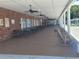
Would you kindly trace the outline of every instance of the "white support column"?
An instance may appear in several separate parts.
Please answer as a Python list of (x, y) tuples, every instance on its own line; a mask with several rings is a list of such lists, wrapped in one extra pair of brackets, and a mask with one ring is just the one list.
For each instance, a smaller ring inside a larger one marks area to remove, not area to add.
[(65, 13), (65, 11), (63, 15), (64, 17), (63, 21), (64, 23), (64, 29), (66, 29), (65, 24), (66, 26), (65, 22), (66, 24), (65, 20), (66, 18)]
[(64, 23), (63, 19), (63, 15), (62, 14), (59, 20), (59, 23), (62, 28), (64, 28), (63, 21)]
[(71, 23), (70, 16), (70, 7), (69, 5), (67, 12), (67, 19), (68, 31), (69, 35), (70, 33), (70, 27)]

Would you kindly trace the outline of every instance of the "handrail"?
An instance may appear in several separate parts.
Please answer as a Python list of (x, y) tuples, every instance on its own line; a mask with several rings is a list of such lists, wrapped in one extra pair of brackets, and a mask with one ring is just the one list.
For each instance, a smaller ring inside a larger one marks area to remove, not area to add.
[(65, 45), (67, 46), (69, 42), (70, 38), (69, 34), (62, 28), (61, 27), (57, 27), (57, 30), (58, 34), (62, 40)]

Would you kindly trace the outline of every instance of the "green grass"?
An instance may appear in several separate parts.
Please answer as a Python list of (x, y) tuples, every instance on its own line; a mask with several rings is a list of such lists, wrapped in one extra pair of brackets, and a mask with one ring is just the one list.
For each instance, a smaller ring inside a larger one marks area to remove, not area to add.
[(79, 26), (79, 23), (75, 24), (71, 24), (71, 26)]

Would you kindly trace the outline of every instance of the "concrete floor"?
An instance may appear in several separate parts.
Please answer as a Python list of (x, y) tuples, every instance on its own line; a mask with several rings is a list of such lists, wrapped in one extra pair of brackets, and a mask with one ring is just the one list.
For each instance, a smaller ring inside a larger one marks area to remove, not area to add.
[(30, 35), (26, 36), (28, 35), (25, 35), (21, 37), (16, 38), (4, 41), (0, 43), (0, 54), (12, 54), (27, 55), (36, 55), (51, 56), (59, 56), (72, 57), (76, 56), (75, 52), (70, 48), (69, 47), (65, 47), (61, 46), (59, 42), (57, 37), (57, 33), (55, 31), (54, 33), (54, 28), (52, 27), (48, 28), (47, 28), (43, 30), (36, 33), (34, 33)]
[(79, 26), (75, 27), (74, 26), (69, 28), (71, 28), (71, 34), (73, 34), (77, 39), (79, 42)]

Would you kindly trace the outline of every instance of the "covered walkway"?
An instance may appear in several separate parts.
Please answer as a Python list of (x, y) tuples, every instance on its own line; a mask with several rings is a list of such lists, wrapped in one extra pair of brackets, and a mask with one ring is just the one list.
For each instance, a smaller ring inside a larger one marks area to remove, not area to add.
[[(70, 12), (70, 10), (71, 6), (75, 0), (0, 0), (0, 55), (1, 53), (0, 57), (0, 59), (2, 55), (3, 59), (6, 55), (6, 57), (11, 55), (13, 56), (13, 55), (17, 56), (18, 55), (19, 59), (21, 56), (25, 56), (25, 57), (29, 55), (34, 56), (34, 55), (41, 56), (49, 56), (66, 57), (71, 57), (73, 58), (79, 56), (79, 41), (76, 40), (71, 34), (71, 30), (70, 26), (71, 24), (70, 20), (71, 22), (70, 15), (71, 17)], [(29, 58), (32, 59), (37, 59), (35, 58)], [(69, 59), (67, 58), (66, 58), (64, 59)], [(19, 37), (16, 37), (17, 36)]]
[(18, 54), (21, 55), (19, 54), (24, 55), (41, 55), (45, 56), (43, 55), (48, 56), (59, 56), (72, 57), (76, 57), (76, 53), (69, 47), (65, 47), (59, 43), (57, 35), (57, 32), (54, 31), (55, 27), (50, 27), (43, 29), (43, 30), (36, 33), (31, 34), (27, 36), (28, 35), (24, 35), (24, 36), (12, 39), (1, 42), (0, 43), (0, 54)]

